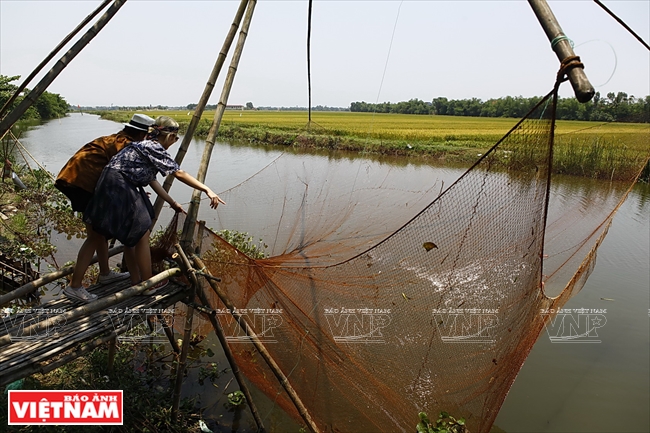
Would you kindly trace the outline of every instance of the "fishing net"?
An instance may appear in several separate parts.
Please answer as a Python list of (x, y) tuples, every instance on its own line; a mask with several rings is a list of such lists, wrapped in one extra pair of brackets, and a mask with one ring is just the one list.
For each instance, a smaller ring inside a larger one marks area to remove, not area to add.
[(153, 274), (161, 272), (166, 269), (166, 259), (170, 259), (174, 252), (174, 245), (179, 242), (179, 233), (178, 229), (179, 217), (179, 213), (175, 212), (166, 228), (159, 232), (153, 234), (150, 243), (150, 249)]
[[(553, 190), (549, 181), (552, 156), (554, 99), (553, 91), (470, 169), (461, 174), (452, 169), (442, 171), (439, 179), (418, 177), (417, 167), (394, 167), (377, 173), (365, 163), (341, 158), (322, 166), (305, 156), (301, 166), (289, 168), (281, 157), (256, 175), (221, 195), (230, 206), (220, 210), (215, 229), (245, 232), (237, 249), (205, 227), (197, 233), (197, 247), (210, 273), (222, 279), (220, 287), (254, 326), (255, 332), (280, 367), (322, 431), (351, 432), (386, 431), (413, 431), (420, 411), (436, 414), (443, 411), (466, 418), (470, 432), (484, 432), (490, 429), (511, 386), (540, 332), (561, 306), (582, 287), (595, 262), (595, 252), (627, 187), (616, 183), (605, 193), (593, 193), (589, 219), (583, 203), (566, 184)], [(211, 301), (241, 369), (253, 383), (288, 413), (299, 419), (297, 411), (241, 329), (214, 295)], [(252, 243), (269, 254), (264, 258), (249, 258)], [(562, 223), (559, 215), (573, 211), (579, 216)], [(257, 200), (237, 201), (254, 194)], [(544, 290), (556, 290), (551, 298)]]

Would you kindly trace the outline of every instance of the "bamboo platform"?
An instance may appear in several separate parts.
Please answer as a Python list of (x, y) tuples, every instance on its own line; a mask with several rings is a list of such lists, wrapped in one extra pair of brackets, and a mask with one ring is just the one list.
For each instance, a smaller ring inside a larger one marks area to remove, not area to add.
[[(90, 305), (69, 298), (62, 293), (59, 297), (31, 309), (31, 312), (19, 313), (0, 320), (0, 342), (3, 338), (8, 343), (0, 346), (0, 389), (9, 383), (36, 373), (46, 373), (78, 357), (90, 352), (102, 344), (108, 342), (125, 333), (147, 320), (147, 316), (156, 316), (155, 311), (165, 310), (187, 296), (187, 286), (171, 280), (168, 285), (153, 295), (143, 295), (133, 296), (107, 308), (90, 314), (68, 320), (61, 316), (83, 305)], [(87, 290), (98, 295), (100, 299), (130, 287), (130, 282), (126, 280), (110, 284), (92, 286)], [(34, 328), (28, 328), (40, 322), (48, 325), (34, 333)], [(56, 318), (53, 325), (44, 321)]]

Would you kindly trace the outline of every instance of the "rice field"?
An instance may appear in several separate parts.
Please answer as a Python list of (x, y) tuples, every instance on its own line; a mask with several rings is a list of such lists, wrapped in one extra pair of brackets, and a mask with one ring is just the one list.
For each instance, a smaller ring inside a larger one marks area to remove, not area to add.
[[(319, 148), (361, 151), (373, 153), (426, 156), (449, 161), (472, 162), (478, 153), (490, 147), (514, 126), (520, 119), (413, 115), (372, 113), (332, 112), (312, 112), (312, 123), (308, 126), (308, 113), (304, 111), (246, 111), (225, 111), (219, 133), (220, 139), (242, 141), (252, 145), (281, 145), (305, 148)], [(650, 124), (588, 122), (582, 121), (556, 121), (555, 170), (561, 173), (600, 178), (617, 179), (629, 178), (641, 169), (650, 154)], [(182, 131), (189, 124), (193, 111), (145, 111), (150, 116), (166, 115), (178, 120)], [(195, 135), (205, 138), (215, 112), (205, 112)], [(124, 122), (130, 118), (131, 112), (101, 113), (104, 117)]]

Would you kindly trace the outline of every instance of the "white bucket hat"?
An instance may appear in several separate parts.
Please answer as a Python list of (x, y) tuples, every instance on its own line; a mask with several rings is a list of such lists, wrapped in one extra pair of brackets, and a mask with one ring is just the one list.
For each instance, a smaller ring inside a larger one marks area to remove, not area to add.
[(142, 114), (134, 114), (129, 122), (130, 123), (124, 123), (125, 126), (135, 129), (147, 132), (149, 127), (153, 125), (155, 121), (154, 119), (146, 115)]

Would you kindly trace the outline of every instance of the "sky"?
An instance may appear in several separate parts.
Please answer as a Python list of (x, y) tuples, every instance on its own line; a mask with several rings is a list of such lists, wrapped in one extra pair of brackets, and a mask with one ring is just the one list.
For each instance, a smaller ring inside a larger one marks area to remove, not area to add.
[[(551, 91), (559, 63), (528, 2), (521, 0), (499, 1), (381, 1), (313, 1), (311, 50), (312, 105), (348, 107), (352, 101), (397, 102), (415, 98), (430, 101), (438, 96), (453, 99), (478, 98), (482, 100), (507, 96), (540, 96)], [(62, 95), (70, 104), (86, 106), (184, 106), (199, 100), (240, 1), (192, 0), (128, 0), (114, 18), (50, 85), (48, 91)], [(228, 104), (252, 103), (256, 106), (308, 106), (306, 47), (308, 0), (258, 0)], [(574, 42), (576, 54), (581, 56), (589, 80), (602, 95), (621, 91), (639, 98), (650, 94), (650, 52), (593, 1), (548, 1), (566, 35)], [(97, 0), (66, 1), (50, 0), (0, 0), (0, 74), (27, 76), (73, 28), (102, 2)], [(650, 0), (603, 0), (604, 4), (636, 31), (646, 42), (650, 41)], [(217, 104), (230, 59), (229, 55), (209, 103)], [(561, 97), (574, 96), (568, 82), (561, 89)]]

